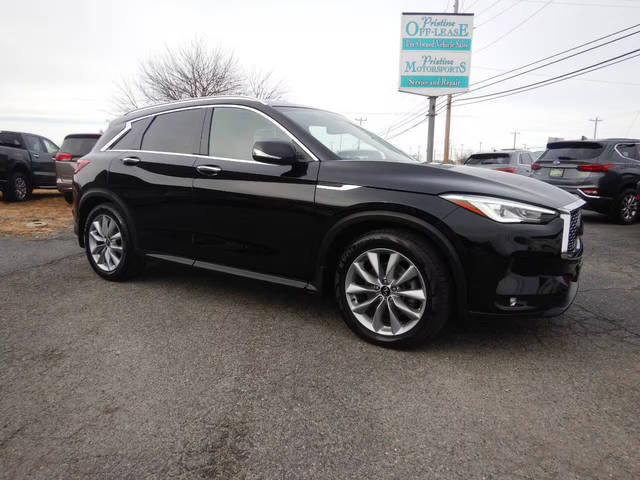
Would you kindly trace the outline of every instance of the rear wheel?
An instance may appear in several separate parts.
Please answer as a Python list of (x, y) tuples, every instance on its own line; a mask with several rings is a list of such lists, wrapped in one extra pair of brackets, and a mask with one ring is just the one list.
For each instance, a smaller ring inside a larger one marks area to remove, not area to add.
[(21, 171), (14, 171), (9, 176), (9, 178), (3, 193), (4, 199), (8, 201), (25, 201), (30, 198), (32, 191), (32, 186), (27, 175)]
[(636, 192), (632, 189), (625, 189), (618, 197), (614, 203), (610, 216), (611, 220), (621, 224), (630, 224), (634, 222), (638, 216), (639, 204), (640, 203), (636, 197)]
[(129, 227), (121, 214), (113, 204), (107, 203), (97, 206), (90, 212), (85, 223), (84, 229), (85, 251), (90, 264), (96, 273), (107, 280), (118, 281), (129, 278), (140, 272), (144, 266), (143, 259), (135, 253)]
[(369, 341), (384, 345), (400, 345), (424, 341), (435, 336), (444, 326), (452, 311), (453, 285), (447, 268), (438, 251), (418, 235), (398, 230), (380, 230), (365, 235), (354, 242), (343, 252), (337, 267), (335, 281), (335, 294), (346, 323), (354, 331)]

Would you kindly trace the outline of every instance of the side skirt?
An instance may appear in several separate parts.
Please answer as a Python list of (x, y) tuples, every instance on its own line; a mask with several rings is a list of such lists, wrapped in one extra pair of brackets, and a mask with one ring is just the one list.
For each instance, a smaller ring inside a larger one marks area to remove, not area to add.
[(176, 256), (160, 254), (146, 254), (145, 256), (153, 258), (209, 270), (273, 283), (301, 289), (305, 289), (312, 292), (316, 292), (316, 287), (307, 282), (274, 275), (265, 274), (223, 265)]

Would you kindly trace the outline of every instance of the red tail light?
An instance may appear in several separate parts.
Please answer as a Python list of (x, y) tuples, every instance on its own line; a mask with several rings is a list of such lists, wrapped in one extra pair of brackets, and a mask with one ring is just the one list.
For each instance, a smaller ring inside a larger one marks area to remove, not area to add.
[(58, 161), (71, 161), (72, 159), (72, 155), (68, 153), (58, 152), (56, 155), (55, 160)]
[(609, 168), (613, 168), (616, 164), (588, 164), (584, 165), (581, 165), (577, 166), (577, 170), (581, 171), (596, 172), (607, 172)]
[(516, 173), (516, 169), (512, 167), (506, 167), (504, 168), (498, 168), (495, 170), (500, 171), (511, 173)]
[(533, 163), (531, 166), (531, 170), (538, 170), (542, 168), (542, 166), (541, 165), (537, 163)]
[(594, 196), (598, 196), (599, 190), (598, 192), (598, 188), (581, 188), (580, 191), (586, 195)]
[(89, 164), (91, 162), (88, 160), (79, 160), (76, 167), (74, 171), (74, 174), (76, 174), (83, 168)]

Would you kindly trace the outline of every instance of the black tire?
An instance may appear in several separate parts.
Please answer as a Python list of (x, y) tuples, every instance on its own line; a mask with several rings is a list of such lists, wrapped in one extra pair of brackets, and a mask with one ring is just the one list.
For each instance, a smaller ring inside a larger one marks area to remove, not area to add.
[(3, 198), (7, 201), (27, 201), (31, 196), (33, 187), (27, 174), (21, 171), (13, 171), (9, 176), (7, 183), (3, 191)]
[(62, 193), (65, 200), (68, 204), (72, 204), (73, 202), (73, 193), (70, 191), (66, 191)]
[[(144, 268), (144, 258), (136, 254), (131, 234), (131, 229), (122, 215), (115, 205), (111, 203), (104, 203), (93, 208), (87, 217), (83, 227), (83, 232), (86, 255), (92, 268), (98, 275), (107, 280), (114, 281), (120, 281), (128, 279), (140, 273)], [(90, 229), (93, 222), (100, 216), (105, 216), (115, 222), (121, 234), (121, 257), (117, 266), (111, 271), (107, 271), (98, 265), (91, 252), (90, 233)]]
[[(640, 202), (636, 198), (636, 190), (628, 188), (622, 191), (615, 201), (609, 216), (612, 221), (620, 224), (627, 225), (634, 223), (638, 216), (638, 212), (640, 209)], [(634, 205), (633, 209), (630, 213), (628, 202), (633, 199)]]
[[(359, 238), (346, 248), (340, 257), (336, 270), (334, 282), (334, 290), (337, 302), (346, 323), (352, 330), (366, 340), (379, 345), (390, 346), (404, 346), (423, 342), (436, 336), (441, 330), (449, 319), (453, 310), (454, 286), (450, 273), (441, 255), (428, 241), (413, 233), (401, 230), (380, 230), (371, 232)], [(383, 335), (366, 327), (355, 316), (348, 303), (345, 283), (349, 267), (360, 255), (373, 249), (389, 249), (403, 255), (415, 265), (424, 280), (427, 295), (426, 304), (422, 315), (414, 327), (403, 333), (395, 335)]]

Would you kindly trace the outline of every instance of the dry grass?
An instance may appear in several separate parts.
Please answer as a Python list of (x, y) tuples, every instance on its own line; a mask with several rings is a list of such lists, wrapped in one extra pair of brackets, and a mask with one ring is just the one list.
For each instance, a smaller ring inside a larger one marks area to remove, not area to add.
[[(28, 202), (8, 202), (0, 201), (0, 234), (48, 236), (70, 228), (72, 224), (71, 206), (64, 199), (61, 194), (54, 190), (34, 190), (32, 197)], [(27, 226), (28, 223), (34, 221), (46, 222), (47, 226), (37, 227)]]

